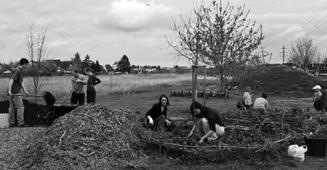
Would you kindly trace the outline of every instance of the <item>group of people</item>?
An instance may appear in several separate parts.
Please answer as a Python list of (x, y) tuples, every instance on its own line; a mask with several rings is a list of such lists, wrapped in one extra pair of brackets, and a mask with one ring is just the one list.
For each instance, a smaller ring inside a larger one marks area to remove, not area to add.
[[(187, 137), (191, 137), (195, 131), (201, 136), (199, 143), (203, 143), (206, 140), (214, 140), (218, 138), (218, 136), (223, 135), (225, 130), (225, 126), (222, 121), (219, 115), (214, 109), (204, 106), (197, 102), (193, 102), (190, 107), (190, 111), (192, 116), (196, 120), (190, 132)], [(165, 131), (170, 125), (171, 127), (171, 122), (167, 118), (167, 108), (170, 104), (168, 97), (165, 95), (160, 95), (158, 103), (154, 104), (151, 108), (145, 115), (148, 124), (154, 131), (161, 132)]]
[(263, 92), (260, 97), (256, 98), (254, 101), (254, 103), (252, 103), (252, 92), (251, 87), (248, 86), (243, 94), (242, 99), (238, 101), (237, 105), (237, 109), (238, 108), (242, 110), (246, 110), (253, 109), (257, 110), (266, 111), (268, 108), (268, 99), (267, 101), (268, 96), (267, 94)]
[(86, 70), (82, 72), (78, 71), (74, 71), (73, 74), (73, 78), (71, 79), (72, 85), (71, 100), (71, 104), (75, 104), (82, 105), (85, 103), (85, 93), (84, 86), (86, 86), (86, 95), (87, 103), (95, 103), (96, 96), (96, 92), (94, 86), (102, 82), (101, 81), (101, 80), (94, 75), (91, 68), (87, 68)]
[[(24, 116), (24, 106), (22, 98), (23, 94), (27, 96), (30, 95), (25, 86), (23, 79), (23, 75), (24, 69), (28, 68), (29, 62), (27, 58), (21, 58), (19, 62), (19, 66), (12, 71), (12, 74), (9, 80), (8, 90), (9, 100), (9, 122), (10, 126), (15, 126), (15, 111), (17, 111), (17, 126), (21, 127), (25, 127)], [(71, 103), (76, 104), (83, 105), (85, 100), (84, 86), (86, 86), (86, 93), (87, 103), (95, 103), (96, 93), (94, 86), (102, 82), (101, 80), (94, 75), (91, 68), (87, 68), (83, 73), (76, 71), (73, 73), (72, 84), (72, 88)], [(24, 94), (20, 93), (23, 91)]]

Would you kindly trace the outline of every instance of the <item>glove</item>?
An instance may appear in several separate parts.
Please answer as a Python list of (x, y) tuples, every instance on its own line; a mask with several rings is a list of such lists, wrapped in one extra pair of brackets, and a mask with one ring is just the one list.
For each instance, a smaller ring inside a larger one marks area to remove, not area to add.
[(153, 119), (149, 116), (147, 117), (149, 121), (149, 124), (153, 124)]

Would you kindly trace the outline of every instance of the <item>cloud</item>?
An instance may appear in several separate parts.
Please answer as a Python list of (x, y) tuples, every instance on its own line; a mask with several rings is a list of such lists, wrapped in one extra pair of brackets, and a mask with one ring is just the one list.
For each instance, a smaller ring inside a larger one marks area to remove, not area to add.
[(170, 20), (170, 18), (174, 12), (173, 8), (163, 4), (158, 4), (153, 1), (149, 2), (150, 3), (141, 2), (134, 0), (116, 0), (110, 4), (105, 15), (97, 18), (97, 25), (105, 29), (109, 28), (127, 32), (133, 32), (145, 29), (154, 28), (158, 28), (164, 26), (168, 27)]

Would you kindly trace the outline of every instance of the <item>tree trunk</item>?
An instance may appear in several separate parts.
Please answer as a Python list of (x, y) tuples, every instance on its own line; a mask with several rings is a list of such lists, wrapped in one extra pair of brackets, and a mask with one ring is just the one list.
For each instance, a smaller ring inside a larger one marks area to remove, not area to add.
[(192, 103), (196, 101), (197, 101), (197, 81), (198, 67), (197, 65), (193, 65), (192, 68)]

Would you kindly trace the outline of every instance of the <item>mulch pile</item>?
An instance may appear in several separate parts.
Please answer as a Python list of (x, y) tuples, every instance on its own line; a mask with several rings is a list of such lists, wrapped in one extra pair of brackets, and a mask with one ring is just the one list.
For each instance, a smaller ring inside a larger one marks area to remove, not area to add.
[(138, 147), (140, 143), (139, 138), (136, 137), (133, 130), (136, 126), (130, 119), (130, 112), (125, 110), (120, 110), (98, 104), (96, 105), (87, 105), (79, 107), (54, 121), (52, 125), (42, 135), (27, 142), (27, 148), (19, 159), (18, 164), (20, 168), (33, 169), (100, 169), (123, 168), (142, 168), (147, 166), (147, 158)]
[(245, 89), (245, 87), (249, 86), (253, 89), (261, 92), (265, 92), (269, 95), (288, 96), (301, 97), (305, 97), (312, 96), (313, 90), (312, 92), (312, 87), (318, 84), (325, 88), (327, 87), (325, 82), (324, 82), (317, 77), (315, 77), (303, 71), (297, 70), (299, 69), (294, 69), (288, 66), (282, 65), (263, 65), (255, 70), (250, 72), (240, 80), (241, 89)]

